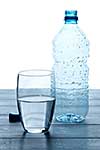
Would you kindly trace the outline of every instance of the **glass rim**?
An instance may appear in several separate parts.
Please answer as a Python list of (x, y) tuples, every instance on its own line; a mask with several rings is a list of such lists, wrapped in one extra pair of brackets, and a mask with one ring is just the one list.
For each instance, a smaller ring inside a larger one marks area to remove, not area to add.
[(25, 70), (19, 71), (18, 75), (22, 76), (31, 77), (41, 77), (50, 76), (52, 72), (51, 70), (43, 69), (31, 69), (29, 70)]

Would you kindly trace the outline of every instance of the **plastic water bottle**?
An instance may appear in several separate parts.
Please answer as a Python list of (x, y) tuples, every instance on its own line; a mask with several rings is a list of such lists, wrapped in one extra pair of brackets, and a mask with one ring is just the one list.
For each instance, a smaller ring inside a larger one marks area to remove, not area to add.
[(53, 41), (53, 50), (54, 64), (53, 68), (54, 78), (53, 82), (56, 82), (52, 84), (53, 92), (55, 92), (56, 96), (56, 120), (61, 122), (72, 123), (78, 123), (84, 120), (88, 112), (89, 107), (88, 96), (88, 91), (89, 93), (88, 86), (88, 81), (89, 69), (87, 63), (88, 58), (89, 54), (89, 43), (85, 35), (81, 30), (78, 25), (78, 20), (77, 11), (75, 10), (66, 10), (65, 13), (65, 17), (64, 19), (65, 23), (63, 27), (57, 35)]

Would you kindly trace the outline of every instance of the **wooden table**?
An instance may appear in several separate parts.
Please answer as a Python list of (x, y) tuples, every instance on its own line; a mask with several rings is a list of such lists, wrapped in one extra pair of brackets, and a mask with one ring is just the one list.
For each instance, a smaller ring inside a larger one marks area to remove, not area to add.
[(9, 123), (9, 112), (17, 112), (16, 101), (16, 97), (15, 90), (0, 90), (0, 150), (35, 150), (39, 149), (44, 150), (100, 150), (100, 90), (90, 90), (90, 107), (89, 112), (85, 121), (85, 122), (76, 125), (76, 124), (70, 125), (72, 124), (59, 124), (53, 123), (48, 134), (33, 134), (25, 133), (22, 127), (20, 122), (18, 123)]

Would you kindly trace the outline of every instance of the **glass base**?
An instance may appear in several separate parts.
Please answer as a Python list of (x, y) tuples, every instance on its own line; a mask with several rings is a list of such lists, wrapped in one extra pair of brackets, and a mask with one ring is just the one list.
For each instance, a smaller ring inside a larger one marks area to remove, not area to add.
[(48, 129), (42, 128), (43, 129), (39, 128), (28, 128), (24, 130), (29, 133), (44, 133), (48, 132)]
[(67, 114), (63, 114), (56, 117), (56, 120), (60, 122), (67, 123), (79, 123), (85, 120), (85, 118), (83, 116), (71, 113), (65, 113)]

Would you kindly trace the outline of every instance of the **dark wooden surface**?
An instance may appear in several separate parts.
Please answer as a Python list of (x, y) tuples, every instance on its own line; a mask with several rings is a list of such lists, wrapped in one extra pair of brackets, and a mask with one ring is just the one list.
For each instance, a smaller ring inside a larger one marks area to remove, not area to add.
[(21, 123), (9, 123), (9, 112), (17, 112), (16, 97), (15, 90), (0, 90), (0, 150), (35, 150), (39, 149), (44, 150), (100, 150), (100, 90), (90, 90), (90, 94), (89, 103), (90, 105), (89, 112), (86, 119), (83, 123), (77, 124), (59, 124), (55, 122), (53, 122), (48, 134), (33, 134), (25, 133), (21, 125)]

